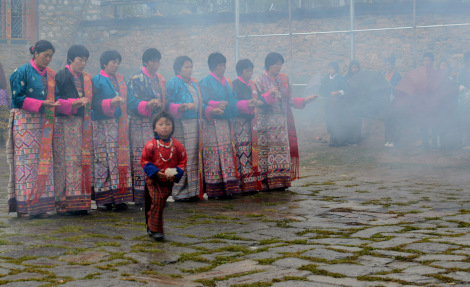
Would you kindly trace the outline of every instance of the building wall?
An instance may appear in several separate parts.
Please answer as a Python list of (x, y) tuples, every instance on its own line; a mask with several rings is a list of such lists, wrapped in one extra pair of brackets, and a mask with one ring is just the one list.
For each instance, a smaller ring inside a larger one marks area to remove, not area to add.
[[(38, 0), (38, 39), (49, 39), (57, 49), (50, 67), (57, 70), (64, 66), (67, 48), (72, 44), (84, 44), (90, 51), (90, 58), (86, 70), (93, 75), (99, 72), (99, 57), (102, 52), (109, 49), (117, 49), (123, 57), (120, 72), (128, 77), (140, 69), (142, 52), (149, 47), (157, 47), (162, 53), (160, 72), (167, 78), (174, 76), (172, 65), (175, 58), (180, 55), (187, 55), (193, 59), (194, 67), (194, 76), (199, 79), (208, 74), (207, 57), (211, 52), (220, 51), (227, 57), (227, 76), (235, 79), (235, 28), (233, 22), (214, 19), (204, 24), (199, 20), (196, 25), (185, 21), (162, 21), (157, 18), (127, 21), (119, 20), (107, 21), (101, 17), (100, 0)], [(271, 51), (277, 51), (284, 55), (285, 61), (283, 72), (288, 73), (293, 83), (307, 83), (317, 72), (324, 73), (329, 61), (338, 61), (343, 72), (346, 72), (350, 54), (350, 36), (346, 33), (294, 36), (293, 45), (292, 60), (289, 54), (289, 38), (284, 36), (276, 37), (240, 38), (240, 58), (249, 58), (255, 63), (255, 76), (264, 70), (264, 56)], [(396, 56), (398, 71), (405, 72), (414, 67), (413, 48), (413, 30), (398, 30), (355, 33), (356, 58), (361, 64), (363, 69), (383, 69), (383, 59), (392, 54)], [(440, 59), (447, 58), (455, 70), (460, 70), (464, 52), (470, 49), (470, 26), (417, 29), (417, 56), (429, 51), (435, 54), (437, 63)], [(310, 18), (292, 21), (293, 32), (348, 30), (349, 26), (349, 17), (336, 17)], [(399, 15), (357, 16), (355, 24), (356, 29), (411, 26), (411, 15)], [(28, 50), (30, 43), (12, 45), (0, 44), (0, 58), (7, 76), (17, 67), (27, 62), (30, 56)], [(274, 20), (267, 19), (240, 23), (240, 35), (256, 34), (288, 33), (289, 27), (287, 19)], [(453, 23), (470, 23), (470, 14), (445, 16), (432, 14), (417, 17), (417, 25)], [(295, 95), (303, 96), (303, 88), (295, 88)], [(314, 113), (306, 112), (309, 117), (316, 117)], [(78, 25), (81, 18), (84, 22)]]

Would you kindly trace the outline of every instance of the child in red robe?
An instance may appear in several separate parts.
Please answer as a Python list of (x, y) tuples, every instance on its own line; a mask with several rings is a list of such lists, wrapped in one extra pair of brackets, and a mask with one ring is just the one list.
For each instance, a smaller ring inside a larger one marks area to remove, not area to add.
[(173, 117), (168, 113), (163, 111), (156, 115), (153, 121), (152, 126), (154, 130), (154, 138), (147, 143), (143, 150), (141, 158), (141, 164), (146, 175), (145, 198), (145, 210), (147, 230), (149, 236), (158, 241), (163, 240), (163, 212), (167, 199), (171, 194), (172, 189), (174, 182), (178, 182), (183, 175), (187, 162), (187, 155), (184, 147), (178, 140), (171, 138), (175, 127)]

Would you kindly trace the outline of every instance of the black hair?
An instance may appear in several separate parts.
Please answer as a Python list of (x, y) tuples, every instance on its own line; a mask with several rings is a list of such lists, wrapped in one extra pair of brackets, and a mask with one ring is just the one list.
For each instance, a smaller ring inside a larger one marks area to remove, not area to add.
[(68, 49), (67, 56), (67, 62), (68, 64), (72, 63), (75, 59), (76, 57), (85, 58), (89, 59), (89, 52), (87, 48), (85, 46), (81, 45), (73, 45)]
[(170, 137), (172, 136), (175, 130), (175, 124), (174, 117), (169, 113), (165, 111), (160, 111), (159, 113), (154, 116), (152, 122), (152, 127), (154, 131), (155, 129), (156, 124), (161, 118), (165, 118), (171, 121), (172, 125), (172, 131), (169, 136)]
[(211, 71), (215, 70), (218, 65), (221, 64), (226, 63), (227, 61), (225, 56), (219, 52), (213, 52), (215, 53), (211, 53), (208, 58), (208, 62), (209, 70)]
[(248, 59), (241, 59), (243, 60), (239, 60), (236, 65), (236, 71), (238, 76), (241, 76), (243, 73), (243, 71), (250, 68), (253, 69), (254, 67), (253, 63)]
[(284, 59), (282, 55), (276, 52), (271, 52), (266, 56), (265, 61), (265, 69), (268, 71), (270, 67), (280, 62), (283, 64), (284, 64)]
[(160, 51), (154, 48), (150, 48), (146, 50), (145, 50), (142, 56), (142, 60), (143, 66), (147, 66), (145, 65), (150, 61), (160, 61), (161, 59), (161, 55)]
[(336, 62), (330, 62), (328, 65), (328, 67), (332, 67), (335, 71), (337, 73), (339, 73), (339, 64)]
[(446, 59), (442, 59), (439, 63), (438, 68), (440, 71), (440, 65), (444, 62), (446, 63), (447, 67), (447, 74), (450, 74), (448, 75), (452, 74), (451, 70), (451, 66), (448, 60)]
[(464, 53), (464, 61), (467, 62), (470, 58), (470, 51), (468, 51)]
[(111, 61), (118, 59), (121, 63), (122, 59), (122, 58), (119, 52), (115, 50), (108, 50), (104, 52), (103, 52), (100, 57), (100, 63), (101, 69), (104, 69), (107, 64)]
[(356, 60), (352, 60), (349, 65), (348, 72), (347, 76), (352, 76), (353, 72), (352, 74), (352, 68), (353, 66), (357, 66), (359, 71), (360, 71), (361, 68), (359, 62)]
[(187, 56), (178, 56), (175, 60), (173, 66), (173, 70), (174, 68), (175, 75), (179, 75), (179, 74), (181, 71), (182, 67), (183, 67), (185, 62), (188, 61), (192, 63), (192, 59)]
[(430, 58), (433, 63), (434, 60), (434, 54), (430, 52), (426, 52), (423, 54), (423, 58)]
[(39, 41), (35, 43), (35, 45), (30, 47), (29, 50), (33, 57), (33, 59), (36, 52), (39, 54), (48, 50), (52, 50), (54, 54), (55, 53), (55, 49), (51, 42), (50, 42), (46, 40), (39, 40)]

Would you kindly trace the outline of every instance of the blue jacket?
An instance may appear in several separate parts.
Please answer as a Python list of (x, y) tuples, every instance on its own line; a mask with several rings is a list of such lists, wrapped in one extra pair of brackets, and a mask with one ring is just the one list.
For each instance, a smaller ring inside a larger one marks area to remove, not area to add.
[[(193, 98), (191, 94), (184, 81), (178, 77), (174, 77), (168, 81), (167, 80), (166, 87), (166, 98), (167, 96), (166, 104), (166, 110), (169, 110), (170, 105), (173, 104), (194, 103)], [(198, 106), (196, 109), (187, 110), (183, 112), (182, 119), (194, 119), (198, 118), (199, 108)], [(191, 85), (192, 84), (199, 96), (199, 88), (196, 82), (192, 81)]]
[(215, 119), (230, 119), (239, 115), (239, 113), (236, 105), (237, 101), (233, 92), (230, 84), (230, 80), (226, 78), (227, 83), (225, 87), (216, 79), (212, 75), (208, 75), (200, 81), (199, 85), (201, 90), (202, 98), (202, 109), (204, 113), (209, 106), (209, 101), (226, 101), (230, 104), (225, 108), (223, 115), (211, 115)]
[[(10, 83), (12, 94), (12, 108), (22, 109), (25, 98), (27, 97), (39, 100), (46, 100), (47, 96), (47, 85), (44, 89), (44, 87), (41, 75), (34, 69), (30, 63), (28, 63), (18, 68), (11, 74), (10, 79)], [(40, 112), (43, 112), (44, 108), (41, 108)]]
[[(93, 90), (93, 96), (91, 108), (91, 117), (93, 121), (100, 120), (110, 119), (115, 118), (120, 118), (122, 115), (121, 106), (116, 107), (115, 112), (113, 117), (109, 117), (105, 115), (102, 108), (102, 104), (103, 100), (115, 98), (117, 95), (121, 96), (124, 91), (116, 91), (114, 87), (109, 78), (104, 76), (100, 74), (98, 74), (92, 78)], [(131, 104), (137, 107), (140, 102), (139, 99), (138, 103), (132, 102), (132, 90), (127, 88), (127, 86), (124, 81), (124, 85), (126, 86), (127, 96), (127, 104), (129, 110), (129, 100), (131, 100)]]

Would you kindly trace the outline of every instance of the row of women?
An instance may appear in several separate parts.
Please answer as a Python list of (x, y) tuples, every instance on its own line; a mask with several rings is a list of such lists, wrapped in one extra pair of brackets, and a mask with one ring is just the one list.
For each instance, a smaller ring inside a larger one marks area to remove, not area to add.
[[(236, 68), (239, 77), (232, 83), (225, 75), (226, 59), (221, 53), (212, 53), (208, 59), (210, 74), (199, 82), (192, 77), (192, 60), (186, 56), (177, 57), (173, 65), (175, 76), (167, 82), (157, 71), (161, 57), (160, 52), (153, 48), (146, 50), (142, 57), (143, 68), (127, 81), (117, 72), (123, 57), (115, 50), (105, 51), (100, 58), (101, 72), (93, 77), (83, 71), (90, 53), (84, 46), (74, 45), (67, 52), (68, 65), (56, 74), (48, 67), (55, 50), (50, 42), (42, 40), (31, 47), (32, 60), (14, 71), (10, 78), (13, 102), (10, 117), (11, 132), (7, 150), (11, 170), (9, 207), (20, 216), (38, 216), (55, 210), (60, 213), (86, 213), (91, 207), (91, 199), (95, 200), (99, 209), (126, 210), (128, 202), (145, 203), (145, 174), (140, 164), (141, 155), (145, 144), (154, 137), (151, 117), (165, 109), (176, 118), (174, 137), (184, 145), (189, 159), (183, 177), (173, 188), (173, 199), (182, 201), (203, 198), (203, 191), (210, 197), (222, 197), (247, 192), (287, 188), (298, 175), (298, 148), (291, 106), (302, 108), (316, 97), (293, 98), (287, 75), (280, 73), (284, 59), (279, 53), (269, 53), (265, 60), (265, 72), (252, 81), (253, 65), (249, 60), (238, 61)], [(168, 160), (159, 155), (162, 163)]]

